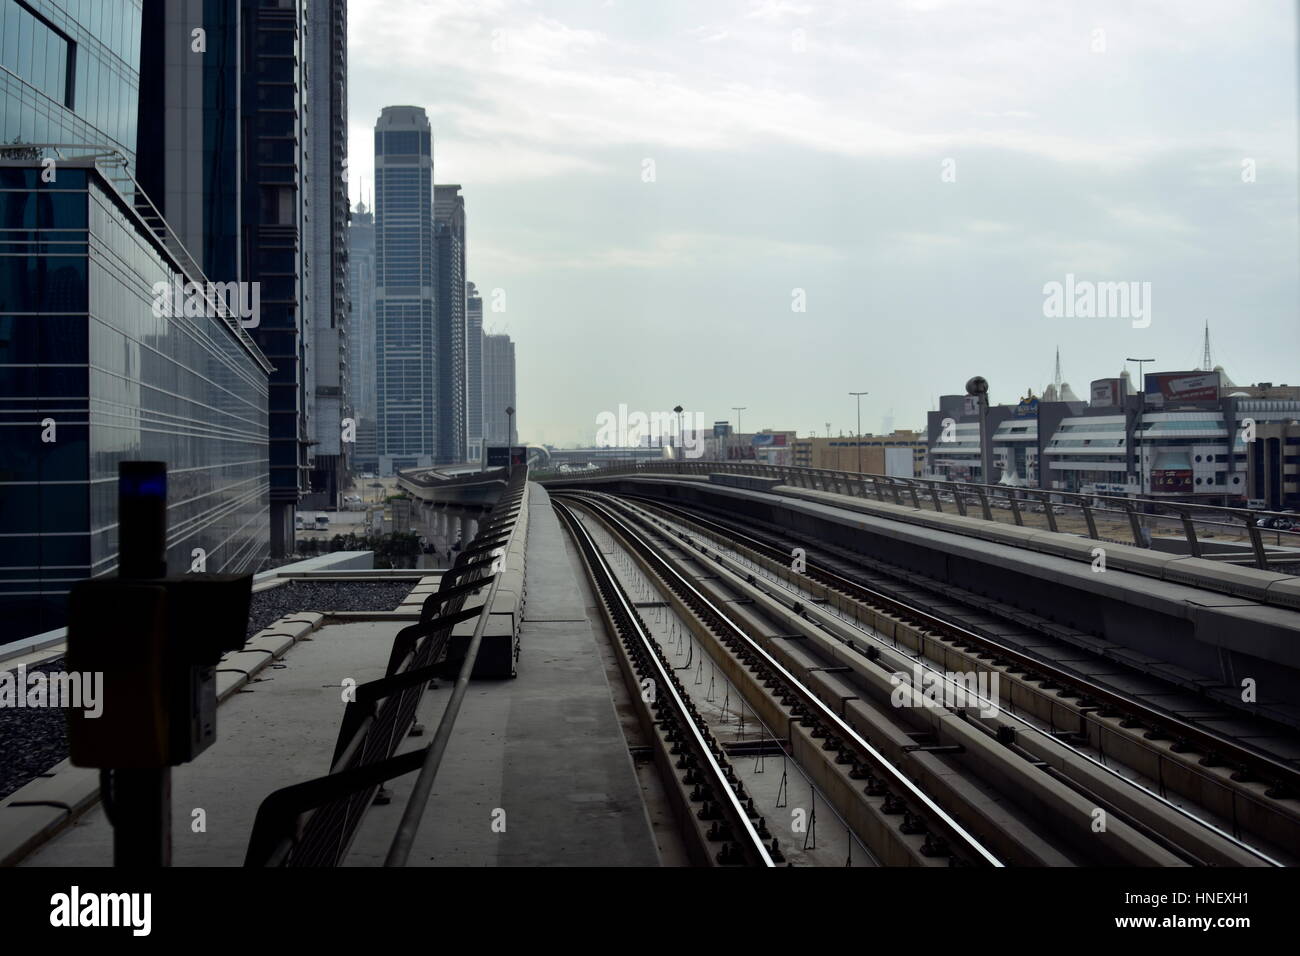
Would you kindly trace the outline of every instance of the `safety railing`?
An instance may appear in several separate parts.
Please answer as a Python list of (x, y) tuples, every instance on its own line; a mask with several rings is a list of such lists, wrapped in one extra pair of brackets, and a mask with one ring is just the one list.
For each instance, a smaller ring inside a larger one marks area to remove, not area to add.
[[(705, 476), (721, 473), (772, 479), (789, 486), (860, 497), (900, 506), (943, 513), (948, 505), (961, 516), (1082, 535), (1095, 540), (1151, 548), (1157, 534), (1169, 536), (1177, 548), (1180, 541), (1191, 556), (1229, 562), (1251, 563), (1263, 570), (1278, 562), (1300, 563), (1300, 535), (1300, 517), (1289, 513), (1176, 502), (1166, 500), (881, 475), (759, 463), (694, 460), (665, 460), (649, 462), (620, 462), (579, 473), (533, 472), (533, 480), (561, 482), (628, 474)], [(1224, 549), (1206, 548), (1210, 540)], [(1233, 546), (1249, 543), (1249, 551)]]
[[(470, 545), (442, 575), (438, 590), (424, 601), (419, 622), (402, 629), (394, 639), (384, 677), (356, 686), (345, 708), (329, 771), (325, 776), (277, 790), (264, 799), (256, 816), (245, 861), (246, 866), (336, 866), (342, 862), (369, 807), (384, 782), (420, 769), (416, 786), (423, 799), (417, 807), (414, 794), (388, 857), (390, 865), (403, 863), (456, 718), (503, 580), (523, 579), (511, 556), (521, 556), (526, 534), (527, 469), (518, 467)], [(412, 727), (425, 688), (443, 670), (455, 630), (475, 622), (453, 693), (431, 744), (399, 755), (395, 752)]]

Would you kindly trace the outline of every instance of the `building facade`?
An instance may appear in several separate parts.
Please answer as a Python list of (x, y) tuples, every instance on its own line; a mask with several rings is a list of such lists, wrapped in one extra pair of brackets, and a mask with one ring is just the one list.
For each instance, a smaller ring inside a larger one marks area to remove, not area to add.
[(490, 446), (518, 445), (517, 428), (514, 417), (507, 414), (506, 408), (516, 408), (516, 390), (515, 345), (507, 334), (489, 334), (483, 336), (483, 394), (484, 442)]
[(467, 329), (466, 360), (467, 460), (471, 462), (482, 462), (483, 450), (483, 379), (482, 375), (483, 321), (482, 301), (473, 282), (468, 282), (466, 299)]
[[(1293, 486), (1288, 490), (1287, 468), (1297, 470), (1297, 448), (1287, 449), (1288, 430), (1300, 417), (1300, 399), (1286, 386), (1231, 386), (1219, 369), (1148, 373), (1142, 391), (1132, 394), (1126, 376), (1092, 382), (1090, 401), (1041, 401), (1029, 395), (1016, 405), (993, 406), (989, 411), (995, 483), (1090, 494), (1130, 495), (1219, 505), (1292, 508), (1300, 503)], [(965, 396), (942, 396), (939, 410), (929, 413), (929, 474), (946, 480), (982, 481), (978, 417)]]
[(347, 229), (349, 292), (350, 387), (352, 407), (357, 426), (356, 441), (353, 451), (353, 469), (359, 472), (376, 473), (379, 467), (376, 380), (375, 297), (375, 240), (374, 215), (359, 201), (352, 215)]
[(792, 442), (793, 447), (792, 464), (804, 467), (855, 472), (859, 469), (859, 445), (861, 449), (862, 472), (866, 474), (918, 477), (923, 474), (928, 447), (925, 436), (918, 432), (897, 430), (887, 436), (864, 435), (859, 438), (855, 436), (794, 438)]
[(191, 570), (196, 553), (208, 572), (256, 571), (268, 553), (268, 363), (237, 322), (222, 318), (211, 300), (201, 316), (161, 308), (155, 289), (205, 280), (178, 260), (92, 162), (64, 161), (54, 182), (42, 182), (40, 167), (0, 160), (0, 391), (7, 399), (0, 412), (0, 614), (4, 614), (6, 636), (20, 637), (65, 625), (67, 592), (76, 580), (113, 573), (117, 566), (117, 469), (125, 460), (161, 460), (168, 466), (168, 568), (173, 574)]
[(349, 211), (347, 192), (347, 0), (312, 0), (308, 8), (307, 47), (309, 69), (305, 105), (309, 157), (306, 193), (308, 206), (304, 216), (309, 263), (306, 310), (310, 360), (315, 398), (313, 414), (309, 418), (312, 499), (303, 506), (336, 507), (349, 479), (349, 458), (355, 445), (355, 429), (345, 430), (344, 419), (356, 420), (350, 397), (351, 354), (348, 324), (347, 222)]
[(423, 108), (407, 106), (384, 107), (375, 128), (375, 195), (376, 341), (378, 444), (380, 474), (391, 475), (398, 469), (434, 465), (440, 424), (437, 396), (436, 313), (436, 257), (434, 245), (433, 147), (430, 123)]
[(466, 217), (464, 200), (459, 185), (435, 185), (435, 245), (437, 253), (437, 391), (439, 410), (437, 461), (441, 464), (459, 464), (467, 459), (467, 402), (466, 243)]
[(271, 496), (271, 548), (274, 556), (293, 552), (294, 519), (301, 495), (310, 488), (309, 425), (315, 398), (303, 298), (310, 279), (305, 251), (305, 203), (303, 173), (309, 161), (302, 107), (306, 93), (305, 0), (241, 0), (241, 109), (240, 118), (241, 162), (244, 173), (241, 200), (241, 276), (260, 287), (261, 318), (252, 335), (273, 366), (269, 397)]

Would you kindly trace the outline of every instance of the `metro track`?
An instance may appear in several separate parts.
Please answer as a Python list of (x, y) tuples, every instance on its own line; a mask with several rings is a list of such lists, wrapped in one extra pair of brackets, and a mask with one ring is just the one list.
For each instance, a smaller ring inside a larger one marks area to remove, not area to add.
[[(1030, 740), (1031, 734), (1026, 734), (1020, 739), (1002, 741), (1003, 732), (1011, 727), (999, 727), (995, 733), (1008, 750), (1018, 752), (1023, 760), (1037, 768), (1040, 776), (1049, 776), (1098, 807), (1105, 807), (1113, 820), (1123, 822), (1144, 839), (1133, 836), (1134, 845), (1145, 847), (1141, 851), (1133, 850), (1126, 862), (1139, 862), (1143, 852), (1154, 854), (1147, 862), (1162, 865), (1277, 865), (1269, 855), (1176, 806), (1091, 758), (1070, 759), (1071, 767), (1062, 767), (1061, 754), (1070, 750), (1068, 734), (1044, 732), (1041, 740)], [(644, 513), (624, 499), (601, 494), (559, 492), (556, 497), (582, 503), (584, 508), (598, 514), (602, 522), (618, 525), (619, 534), (635, 543), (644, 560), (666, 580), (672, 581), (673, 573), (659, 551), (668, 552), (670, 545), (682, 546), (682, 528), (670, 526), (660, 519), (672, 518), (675, 523), (694, 522), (698, 530), (707, 530), (722, 540), (767, 555), (768, 560), (784, 567), (789, 563), (789, 552), (732, 526), (727, 526), (698, 514), (655, 502), (637, 501), (638, 505), (651, 507), (660, 514)], [(816, 592), (820, 586), (828, 595), (820, 598), (804, 593), (801, 601), (778, 597), (781, 609), (794, 612), (803, 621), (813, 619), (830, 605), (841, 608), (849, 601), (847, 594), (853, 594), (855, 599), (867, 597), (883, 601), (918, 625), (924, 624), (925, 638), (932, 647), (958, 636), (967, 639), (968, 646), (978, 645), (980, 638), (947, 622), (926, 620), (919, 609), (901, 606), (894, 599), (876, 592), (810, 559), (800, 586)], [(853, 666), (861, 669), (868, 659), (879, 665), (878, 652), (858, 632), (858, 648), (851, 639), (846, 641), (842, 635), (834, 635), (840, 644), (866, 654), (858, 657)], [(1006, 660), (1015, 653), (1013, 649), (997, 648), (994, 653), (982, 653), (971, 658), (986, 668), (995, 663), (1014, 667), (1017, 662)], [(717, 607), (717, 600), (710, 601), (696, 589), (692, 602), (712, 603), (714, 607), (704, 612), (714, 630), (718, 630), (717, 615), (725, 619), (728, 615)], [(1071, 687), (1033, 687), (1035, 694), (1050, 697), (1071, 695)], [(723, 564), (723, 556), (695, 541), (686, 541), (685, 546)], [(748, 641), (751, 648), (757, 644), (732, 621), (730, 634), (721, 635), (731, 641)], [(1044, 662), (1033, 660), (1032, 665), (1037, 684), (1051, 684), (1055, 677), (1044, 674)], [(841, 722), (831, 725), (838, 746), (851, 740)], [(1137, 812), (1138, 798), (1127, 790), (1141, 791), (1142, 802), (1152, 804), (1155, 808), (1144, 806)], [(1012, 689), (1017, 704), (1029, 711), (1023, 694)], [(817, 667), (812, 670), (849, 671), (850, 667)], [(656, 545), (648, 539), (657, 533), (664, 541)], [(815, 712), (817, 708), (804, 697), (799, 700)], [(642, 531), (634, 530), (630, 523), (640, 520)], [(1094, 710), (1101, 710), (1095, 702), (1083, 698)], [(962, 719), (975, 726), (980, 723), (963, 715)], [(1052, 859), (1051, 853), (1045, 853), (1039, 862)], [(754, 576), (749, 574), (749, 585), (755, 584)], [(1086, 859), (1075, 859), (1070, 862), (1091, 862)], [(682, 591), (683, 581), (674, 585)], [(900, 646), (895, 635), (894, 647)], [(662, 526), (652, 529), (654, 523)]]

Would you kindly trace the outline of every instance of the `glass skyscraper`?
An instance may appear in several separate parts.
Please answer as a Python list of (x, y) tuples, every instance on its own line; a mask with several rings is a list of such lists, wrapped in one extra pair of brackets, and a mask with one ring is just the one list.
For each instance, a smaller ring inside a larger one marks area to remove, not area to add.
[(468, 461), (477, 462), (482, 461), (483, 447), (483, 385), (482, 366), (483, 324), (482, 301), (473, 282), (467, 282), (466, 309), (467, 340), (466, 344), (467, 430)]
[[(143, 4), (137, 0), (0, 0), (0, 124), (7, 144), (0, 150), (0, 622), (0, 642), (63, 626), (67, 592), (74, 581), (115, 571), (117, 560), (117, 468), (123, 460), (162, 460), (169, 469), (167, 555), (170, 570), (244, 571), (257, 569), (268, 552), (268, 363), (237, 319), (224, 315), (210, 296), (198, 314), (172, 314), (157, 288), (208, 280), (188, 251), (153, 213), (135, 181), (136, 159), (164, 151), (160, 125), (137, 132)], [(149, 57), (164, 53), (145, 44)]]
[(436, 300), (432, 133), (425, 111), (415, 106), (384, 107), (375, 129), (376, 356), (380, 470), (387, 475), (398, 469), (432, 465), (436, 456), (439, 415), (436, 386), (437, 371)]
[(466, 380), (466, 219), (464, 199), (458, 185), (435, 185), (435, 244), (437, 255), (437, 390), (439, 409), (437, 462), (447, 464), (459, 464), (466, 460), (467, 389)]
[(508, 334), (491, 334), (482, 336), (482, 361), (484, 440), (488, 446), (517, 445), (517, 429), (514, 418), (506, 414), (506, 409), (516, 407), (516, 385), (515, 346)]
[(359, 202), (352, 214), (347, 231), (349, 283), (349, 337), (351, 357), (351, 402), (357, 425), (353, 464), (357, 470), (375, 472), (378, 468), (375, 329), (375, 240), (374, 217), (363, 202)]

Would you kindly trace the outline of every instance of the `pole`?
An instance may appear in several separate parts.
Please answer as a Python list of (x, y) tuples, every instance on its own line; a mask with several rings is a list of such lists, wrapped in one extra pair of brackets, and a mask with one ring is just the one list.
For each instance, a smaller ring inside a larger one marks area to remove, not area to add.
[(732, 407), (737, 414), (736, 439), (738, 445), (741, 429), (741, 418), (740, 414), (742, 411), (747, 409), (747, 407)]
[(1135, 431), (1135, 452), (1138, 456), (1139, 476), (1139, 487), (1138, 498), (1147, 493), (1144, 462), (1145, 442), (1140, 447), (1136, 440), (1136, 434), (1138, 430), (1145, 431), (1145, 382), (1143, 372), (1143, 365), (1155, 362), (1154, 358), (1137, 358), (1127, 357), (1125, 362), (1136, 362), (1139, 366), (1139, 394), (1140, 398), (1138, 422), (1138, 427)]
[(861, 396), (869, 394), (866, 390), (859, 392), (850, 392), (849, 394), (856, 397), (857, 401), (857, 435), (856, 439), (858, 467), (858, 472), (861, 476), (863, 472), (862, 462), (861, 427), (861, 408), (860, 404)]
[[(149, 868), (170, 866), (172, 853), (171, 767), (118, 769), (102, 770), (101, 782), (106, 785), (110, 820), (113, 826), (114, 865), (118, 867)], [(122, 531), (119, 547), (119, 578), (143, 580), (166, 577), (165, 539), (166, 535), (166, 463), (133, 461), (119, 463), (119, 527)]]

